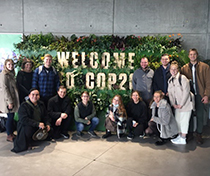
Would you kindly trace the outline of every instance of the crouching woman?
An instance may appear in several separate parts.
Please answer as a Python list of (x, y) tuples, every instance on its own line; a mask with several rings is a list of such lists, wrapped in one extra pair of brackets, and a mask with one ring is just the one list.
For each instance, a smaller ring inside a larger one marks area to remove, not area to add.
[(102, 138), (107, 138), (111, 136), (112, 135), (111, 132), (117, 132), (117, 137), (120, 138), (125, 131), (126, 125), (127, 114), (123, 104), (122, 99), (120, 95), (115, 95), (112, 100), (112, 104), (110, 105), (109, 106), (107, 110), (105, 122), (106, 134), (103, 135)]
[(154, 102), (151, 105), (152, 112), (152, 116), (148, 124), (149, 127), (146, 129), (146, 133), (149, 134), (155, 133), (158, 137), (159, 135), (160, 140), (155, 143), (157, 145), (162, 145), (169, 139), (175, 136), (178, 132), (177, 125), (170, 106), (164, 98), (163, 100), (163, 94), (161, 90), (155, 92), (153, 98)]

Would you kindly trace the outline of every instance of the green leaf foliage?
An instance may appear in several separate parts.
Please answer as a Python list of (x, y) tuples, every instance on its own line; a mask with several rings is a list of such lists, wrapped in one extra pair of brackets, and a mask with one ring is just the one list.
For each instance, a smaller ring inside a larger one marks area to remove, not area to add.
[[(186, 51), (182, 49), (182, 38), (180, 34), (175, 37), (174, 35), (164, 36), (159, 35), (153, 36), (137, 36), (133, 35), (123, 36), (106, 35), (102, 36), (97, 36), (93, 34), (86, 36), (77, 36), (74, 34), (68, 37), (62, 36), (55, 36), (51, 33), (45, 34), (39, 33), (41, 34), (32, 34), (27, 36), (23, 35), (23, 41), (14, 45), (19, 52), (21, 54), (16, 63), (19, 67), (26, 56), (34, 61), (36, 67), (43, 63), (43, 57), (47, 52), (53, 56), (53, 64), (57, 70), (61, 73), (62, 77), (61, 79), (63, 84), (67, 82), (66, 73), (73, 70), (75, 75), (75, 87), (68, 90), (68, 94), (72, 101), (72, 106), (75, 106), (80, 100), (81, 93), (86, 90), (85, 81), (86, 81), (85, 74), (88, 72), (92, 72), (95, 76), (95, 81), (97, 73), (105, 73), (107, 83), (109, 73), (116, 73), (117, 77), (121, 73), (126, 73), (128, 79), (130, 74), (134, 72), (139, 66), (140, 61), (142, 57), (147, 57), (150, 62), (150, 67), (155, 70), (160, 66), (160, 57), (165, 53), (169, 53), (171, 60), (177, 60), (181, 67), (182, 66), (189, 61)], [(118, 90), (120, 82), (119, 79), (116, 84), (112, 86), (112, 90), (105, 89), (101, 90), (96, 85), (94, 89), (89, 90), (92, 100), (96, 107), (97, 111), (104, 111), (110, 103), (114, 95), (119, 94), (121, 95), (125, 104), (129, 101), (131, 90), (130, 91), (128, 81), (124, 86), (126, 90)], [(57, 52), (70, 52), (70, 56), (68, 60), (69, 66), (64, 68), (57, 62)], [(90, 61), (90, 52), (98, 52), (98, 58), (96, 61), (99, 65), (97, 69), (91, 68), (89, 61)], [(123, 68), (119, 68), (116, 64), (116, 59), (113, 54), (118, 53), (120, 58), (121, 53), (125, 53), (125, 65)], [(101, 66), (102, 58), (102, 53), (108, 52), (110, 55), (109, 69), (105, 69)], [(78, 52), (77, 59), (78, 57), (78, 69), (73, 68), (72, 61), (72, 52)], [(134, 68), (130, 70), (128, 57), (129, 53), (135, 53), (133, 66)], [(86, 68), (81, 67), (81, 53), (85, 51), (85, 60)]]

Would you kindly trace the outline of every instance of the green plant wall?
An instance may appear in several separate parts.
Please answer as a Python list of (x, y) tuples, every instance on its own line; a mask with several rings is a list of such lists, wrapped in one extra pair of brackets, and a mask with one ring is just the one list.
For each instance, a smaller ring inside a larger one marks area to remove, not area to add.
[[(75, 87), (68, 89), (68, 95), (71, 99), (73, 108), (80, 100), (80, 96), (83, 91), (86, 90), (90, 92), (91, 98), (96, 107), (97, 113), (100, 119), (100, 123), (97, 130), (104, 130), (104, 121), (105, 119), (104, 114), (114, 95), (119, 94), (122, 96), (125, 106), (130, 99), (131, 90), (129, 88), (129, 75), (133, 73), (139, 66), (140, 60), (143, 57), (147, 57), (150, 62), (150, 67), (154, 70), (160, 66), (160, 58), (162, 54), (167, 53), (170, 55), (171, 60), (177, 60), (181, 66), (186, 63), (188, 59), (186, 51), (182, 49), (181, 41), (182, 37), (180, 34), (165, 36), (158, 35), (156, 36), (143, 36), (145, 37), (131, 35), (122, 37), (111, 35), (97, 36), (93, 34), (86, 36), (79, 36), (73, 35), (69, 37), (59, 37), (52, 34), (34, 34), (26, 36), (23, 36), (23, 41), (14, 45), (20, 54), (16, 61), (17, 66), (20, 66), (25, 57), (30, 58), (35, 62), (35, 68), (42, 64), (44, 54), (48, 53), (53, 56), (53, 64), (61, 75), (61, 82), (66, 85), (67, 78), (66, 76), (68, 72), (73, 72), (76, 76), (74, 77)], [(106, 76), (106, 83), (108, 82), (108, 73), (115, 73), (117, 76), (117, 82), (112, 86), (111, 90), (106, 87), (102, 90), (96, 86), (92, 89), (86, 89), (86, 74), (89, 72), (94, 73), (94, 81), (98, 73), (104, 73)], [(68, 66), (63, 67), (58, 61), (57, 52), (70, 52), (70, 56), (68, 60)], [(114, 57), (114, 53), (125, 53), (125, 64), (123, 68), (119, 68), (116, 63), (116, 58)], [(102, 61), (102, 53), (108, 52), (110, 55), (109, 69), (105, 69), (100, 66)], [(90, 65), (90, 52), (98, 52), (98, 58), (96, 61), (99, 65), (97, 69), (92, 68)], [(124, 85), (125, 90), (120, 90), (119, 86), (121, 82), (118, 77), (121, 73), (125, 73), (127, 76), (127, 81)], [(78, 60), (77, 64), (79, 68), (75, 68), (72, 64), (73, 59), (71, 54), (74, 52), (78, 52), (77, 58)], [(130, 63), (128, 59), (129, 53), (135, 53), (133, 67), (135, 68), (130, 68)], [(81, 56), (82, 52), (85, 52), (85, 61), (86, 67), (81, 66)]]

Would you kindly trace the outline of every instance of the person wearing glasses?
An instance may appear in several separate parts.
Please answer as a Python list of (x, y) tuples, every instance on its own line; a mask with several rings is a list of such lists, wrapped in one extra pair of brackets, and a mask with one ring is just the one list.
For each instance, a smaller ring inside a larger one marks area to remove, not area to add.
[(78, 137), (82, 137), (83, 136), (83, 132), (82, 132), (85, 126), (89, 126), (88, 134), (92, 137), (98, 137), (96, 133), (94, 131), (99, 122), (99, 120), (96, 116), (96, 111), (94, 105), (90, 100), (89, 93), (86, 91), (84, 91), (81, 96), (82, 101), (78, 103), (74, 110), (74, 114), (76, 126), (77, 131), (76, 134)]

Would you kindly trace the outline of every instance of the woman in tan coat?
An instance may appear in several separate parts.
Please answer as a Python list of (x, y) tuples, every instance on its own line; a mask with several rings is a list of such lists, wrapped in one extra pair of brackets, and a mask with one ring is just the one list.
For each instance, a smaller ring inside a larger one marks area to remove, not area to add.
[(191, 115), (191, 113), (194, 108), (194, 96), (190, 91), (190, 85), (189, 81), (184, 75), (180, 75), (178, 67), (178, 63), (174, 60), (171, 64), (170, 69), (171, 77), (168, 81), (168, 90), (170, 102), (173, 107), (174, 107), (175, 111), (175, 117), (177, 124), (179, 132), (179, 136), (176, 138), (171, 140), (172, 143), (177, 144), (186, 144), (186, 136), (188, 132), (189, 122)]
[(2, 98), (0, 104), (0, 111), (4, 113), (7, 113), (8, 118), (7, 119), (6, 127), (7, 135), (7, 141), (8, 141), (12, 142), (14, 138), (14, 133), (13, 135), (14, 129), (14, 113), (17, 112), (17, 111), (19, 107), (19, 101), (18, 92), (15, 79), (14, 62), (12, 59), (6, 59), (4, 65), (4, 69), (0, 74), (0, 94)]

